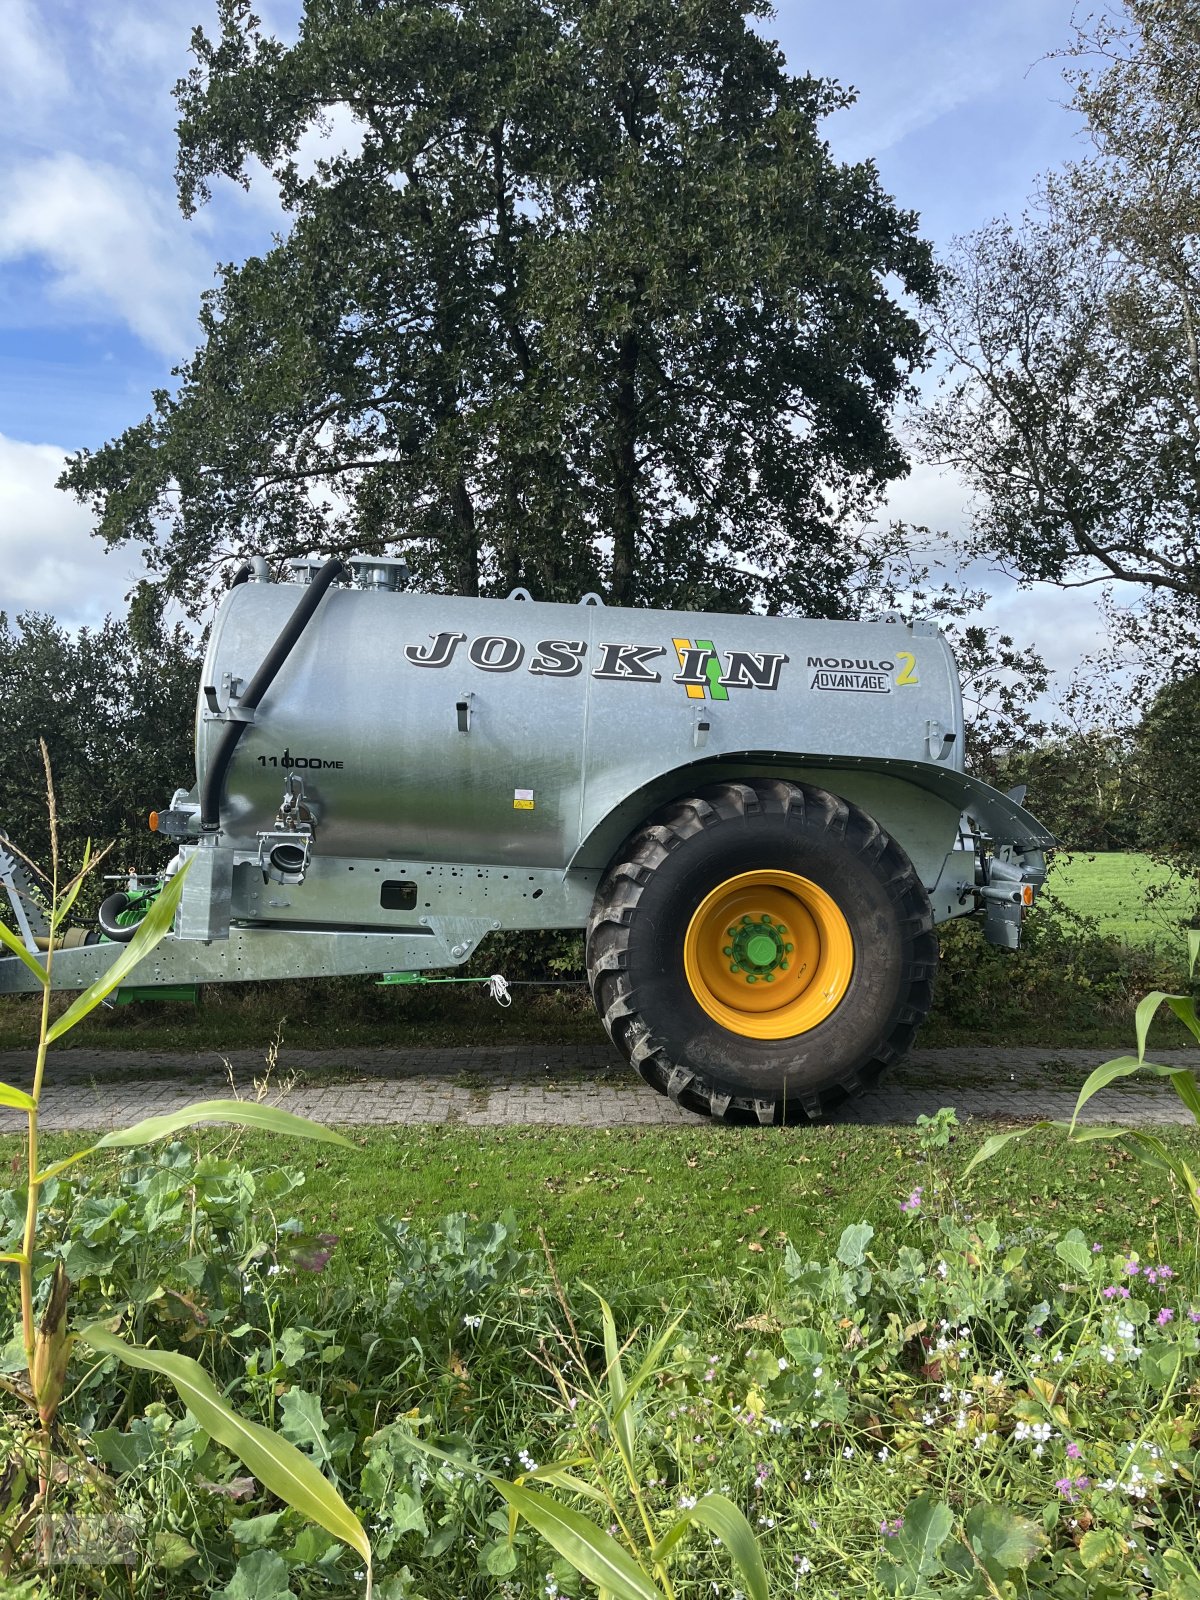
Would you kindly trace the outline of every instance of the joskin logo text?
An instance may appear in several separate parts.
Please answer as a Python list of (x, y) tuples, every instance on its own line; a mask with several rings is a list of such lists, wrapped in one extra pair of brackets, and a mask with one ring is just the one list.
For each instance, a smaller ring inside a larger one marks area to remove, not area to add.
[[(582, 674), (589, 645), (581, 640), (541, 640), (527, 652), (524, 643), (507, 635), (482, 635), (469, 640), (463, 632), (443, 632), (429, 636), (429, 644), (408, 645), (403, 654), (411, 665), (428, 668), (445, 668), (457, 659), (462, 648), (469, 663), (482, 672), (507, 673), (523, 669), (533, 675), (564, 679)], [(670, 680), (684, 686), (688, 698), (727, 700), (730, 688), (777, 690), (782, 667), (790, 660), (786, 653), (734, 650), (718, 651), (710, 640), (674, 639), (673, 643), (680, 670)], [(669, 654), (666, 646), (604, 641), (595, 646), (589, 675), (598, 681), (659, 683), (664, 677), (656, 664)]]

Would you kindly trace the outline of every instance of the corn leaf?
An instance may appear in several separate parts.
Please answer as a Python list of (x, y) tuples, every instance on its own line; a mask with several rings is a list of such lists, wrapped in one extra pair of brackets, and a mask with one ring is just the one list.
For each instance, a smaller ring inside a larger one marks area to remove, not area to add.
[(222, 1123), (254, 1128), (288, 1137), (304, 1138), (350, 1147), (350, 1141), (338, 1131), (281, 1109), (241, 1100), (215, 1100), (194, 1103), (175, 1112), (144, 1119), (126, 1129), (112, 1131), (87, 1148), (59, 1161), (38, 1175), (38, 1182), (47, 1182), (97, 1150), (135, 1147), (152, 1143), (192, 1126), (208, 1123)]
[(522, 1476), (522, 1483), (546, 1484), (563, 1488), (607, 1507), (609, 1503), (602, 1491), (580, 1478), (569, 1469), (576, 1465), (586, 1464), (586, 1456), (567, 1462), (548, 1464)]
[(85, 845), (82, 863), (75, 877), (70, 881), (52, 909), (51, 924), (52, 932), (58, 929), (68, 917), (92, 865), (92, 847), (90, 838)]
[(50, 1029), (46, 1039), (51, 1043), (66, 1033), (101, 1003), (158, 944), (171, 927), (189, 868), (189, 861), (166, 885), (139, 926), (132, 940), (121, 949), (121, 953), (98, 979), (76, 999)]
[(44, 966), (25, 946), (21, 939), (4, 924), (0, 922), (0, 941), (10, 952), (18, 957), (34, 975), (43, 988), (48, 984), (48, 977)]
[(628, 1406), (641, 1388), (660, 1368), (660, 1363), (663, 1352), (683, 1320), (682, 1314), (675, 1317), (654, 1342), (644, 1357), (634, 1376), (627, 1381), (624, 1396), (615, 1415)]
[(989, 1136), (984, 1142), (968, 1164), (962, 1175), (964, 1179), (970, 1175), (974, 1168), (991, 1159), (1012, 1141), (1038, 1129), (1042, 1129), (1055, 1125), (1050, 1121), (1044, 1120), (1027, 1127)]
[(79, 1332), (78, 1338), (100, 1354), (112, 1356), (130, 1366), (167, 1377), (202, 1428), (216, 1442), (237, 1456), (263, 1487), (360, 1554), (371, 1568), (371, 1547), (364, 1528), (345, 1501), (308, 1456), (275, 1433), (238, 1415), (226, 1402), (197, 1362), (180, 1354), (130, 1345), (95, 1323)]
[(16, 1087), (0, 1082), (0, 1105), (28, 1111), (36, 1110), (36, 1103), (28, 1093)]
[(655, 1560), (661, 1560), (674, 1548), (693, 1524), (701, 1525), (720, 1538), (741, 1573), (749, 1600), (769, 1600), (767, 1580), (758, 1543), (750, 1524), (740, 1509), (723, 1495), (714, 1493), (706, 1495), (680, 1516), (655, 1550)]
[(1195, 1002), (1191, 996), (1173, 996), (1168, 996), (1168, 1005), (1176, 1016), (1200, 1043), (1200, 1020), (1197, 1016)]
[(563, 1506), (540, 1492), (498, 1480), (495, 1486), (513, 1508), (586, 1579), (612, 1594), (615, 1600), (662, 1600), (661, 1592), (641, 1565), (614, 1539), (577, 1511)]
[(1139, 1002), (1135, 1014), (1135, 1030), (1137, 1041), (1138, 1061), (1144, 1060), (1148, 1030), (1159, 1007), (1171, 997), (1161, 991), (1151, 991)]
[(606, 1362), (606, 1375), (612, 1406), (609, 1416), (610, 1424), (614, 1429), (628, 1471), (632, 1478), (634, 1470), (635, 1440), (632, 1416), (626, 1404), (626, 1387), (614, 1317), (608, 1302), (593, 1289), (601, 1308)]
[(1196, 967), (1200, 959), (1200, 931), (1191, 929), (1188, 933), (1189, 961), (1189, 973), (1194, 976)]
[[(1122, 1056), (1099, 1065), (1085, 1082), (1079, 1094), (1070, 1124), (1071, 1133), (1074, 1137), (1076, 1121), (1084, 1104), (1095, 1094), (1114, 1081), (1144, 1073), (1149, 1076), (1169, 1078), (1177, 1094), (1196, 1119), (1200, 1123), (1200, 1088), (1191, 1069), (1186, 1067), (1172, 1067), (1146, 1061), (1140, 1057)], [(1162, 996), (1168, 1000), (1176, 997)]]

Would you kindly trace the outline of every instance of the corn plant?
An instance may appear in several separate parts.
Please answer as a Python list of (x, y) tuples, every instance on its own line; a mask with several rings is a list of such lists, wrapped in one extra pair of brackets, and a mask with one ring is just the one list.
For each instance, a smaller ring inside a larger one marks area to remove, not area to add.
[[(627, 1376), (612, 1311), (606, 1300), (592, 1289), (601, 1311), (606, 1366), (598, 1379), (591, 1378), (586, 1354), (553, 1268), (554, 1283), (570, 1329), (569, 1360), (564, 1364), (542, 1357), (567, 1410), (575, 1420), (576, 1449), (551, 1464), (534, 1465), (512, 1482), (415, 1438), (414, 1446), (490, 1482), (508, 1505), (510, 1544), (521, 1519), (538, 1532), (581, 1576), (597, 1586), (601, 1600), (674, 1600), (670, 1561), (690, 1532), (702, 1528), (722, 1543), (740, 1574), (748, 1600), (768, 1600), (767, 1578), (756, 1536), (744, 1513), (723, 1494), (707, 1492), (665, 1526), (648, 1501), (637, 1437), (638, 1402), (641, 1391), (665, 1371), (664, 1355), (683, 1318), (675, 1317), (652, 1343), (634, 1372)], [(601, 1508), (607, 1527), (544, 1491), (558, 1489)]]
[[(1117, 1080), (1143, 1074), (1166, 1079), (1200, 1126), (1200, 1088), (1191, 1067), (1163, 1065), (1145, 1060), (1148, 1031), (1159, 1010), (1166, 1005), (1200, 1044), (1200, 1025), (1195, 996), (1152, 991), (1139, 1002), (1135, 1015), (1137, 1054), (1121, 1056), (1101, 1064), (1089, 1076), (1080, 1091), (1070, 1122), (1043, 1119), (1027, 1128), (993, 1136), (986, 1140), (964, 1171), (965, 1178), (976, 1166), (994, 1156), (1012, 1140), (1036, 1129), (1058, 1127), (1075, 1143), (1118, 1138), (1126, 1142), (1146, 1165), (1170, 1173), (1183, 1190), (1194, 1212), (1200, 1218), (1200, 1182), (1184, 1158), (1171, 1152), (1159, 1138), (1143, 1130), (1101, 1126), (1080, 1128), (1077, 1121), (1083, 1108), (1095, 1094)], [(1188, 933), (1190, 974), (1194, 979), (1200, 955), (1200, 930)]]
[(225, 1401), (197, 1361), (177, 1353), (129, 1344), (110, 1323), (96, 1322), (77, 1329), (68, 1329), (70, 1285), (61, 1260), (53, 1268), (40, 1322), (36, 1315), (39, 1203), (43, 1185), (99, 1150), (145, 1146), (202, 1123), (232, 1124), (341, 1145), (350, 1143), (340, 1133), (277, 1108), (234, 1100), (209, 1100), (111, 1132), (59, 1161), (43, 1167), (39, 1151), (39, 1109), (51, 1047), (117, 988), (170, 930), (186, 876), (187, 865), (167, 882), (133, 936), (102, 975), (51, 1021), (55, 941), (95, 863), (89, 845), (79, 870), (60, 888), (56, 806), (48, 756), (43, 743), (51, 837), (51, 871), (48, 881), (49, 935), (42, 960), (1, 922), (0, 942), (35, 975), (42, 994), (33, 1080), (29, 1091), (0, 1082), (0, 1104), (25, 1112), (26, 1205), (21, 1247), (0, 1257), (19, 1272), (22, 1335), (28, 1386), (20, 1395), (37, 1417), (42, 1452), (38, 1491), (22, 1522), (26, 1529), (41, 1521), (44, 1556), (49, 1556), (49, 1498), (53, 1476), (53, 1433), (75, 1347), (166, 1377), (209, 1436), (241, 1460), (263, 1486), (361, 1554), (366, 1565), (368, 1597), (371, 1585), (371, 1550), (362, 1524), (309, 1457), (271, 1430), (240, 1417)]

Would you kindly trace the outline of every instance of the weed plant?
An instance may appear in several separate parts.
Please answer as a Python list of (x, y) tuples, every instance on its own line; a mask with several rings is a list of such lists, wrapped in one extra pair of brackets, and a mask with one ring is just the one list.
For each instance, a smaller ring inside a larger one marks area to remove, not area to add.
[[(1197, 1597), (1200, 1310), (1194, 1236), (1168, 1258), (1154, 1233), (1117, 1252), (1084, 1231), (979, 1216), (957, 1177), (954, 1118), (944, 1113), (919, 1129), (920, 1159), (874, 1220), (851, 1224), (823, 1258), (785, 1248), (776, 1264), (742, 1275), (736, 1298), (719, 1279), (691, 1278), (685, 1301), (624, 1294), (610, 1326), (605, 1304), (574, 1280), (562, 1285), (533, 1235), (518, 1237), (512, 1215), (476, 1222), (458, 1213), (432, 1225), (381, 1218), (370, 1255), (350, 1269), (335, 1238), (306, 1230), (294, 1215), (304, 1191), (299, 1172), (178, 1145), (129, 1154), (119, 1191), (73, 1169), (44, 1199), (48, 1250), (70, 1266), (78, 1316), (117, 1310), (149, 1341), (193, 1354), (232, 1404), (306, 1451), (367, 1525), (384, 1600), (461, 1600), (596, 1594), (562, 1550), (524, 1519), (511, 1535), (504, 1485), (550, 1500), (646, 1565), (648, 1591), (684, 1600), (752, 1593), (724, 1538), (689, 1514), (716, 1495), (749, 1522), (771, 1595), (904, 1594)], [(360, 1559), (267, 1493), (148, 1372), (132, 1393), (107, 1363), (87, 1369), (59, 1410), (62, 1448), (82, 1469), (64, 1486), (75, 1511), (125, 1529), (127, 1566), (22, 1573), (26, 1596), (165, 1598), (206, 1592), (226, 1600), (360, 1594)], [(0, 1520), (19, 1514), (19, 1441), (10, 1430)], [(613, 1395), (614, 1339), (629, 1400)], [(3, 1231), (19, 1220), (10, 1200)]]

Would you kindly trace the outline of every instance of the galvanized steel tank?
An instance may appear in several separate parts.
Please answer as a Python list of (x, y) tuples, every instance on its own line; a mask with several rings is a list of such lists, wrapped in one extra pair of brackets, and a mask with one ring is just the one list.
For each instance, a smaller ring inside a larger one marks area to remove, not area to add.
[[(962, 711), (957, 675), (949, 647), (934, 627), (900, 622), (852, 623), (460, 598), (337, 587), (330, 590), (243, 733), (226, 776), (221, 843), (249, 851), (276, 816), (284, 774), (297, 773), (317, 818), (321, 856), (514, 864), (532, 867), (603, 867), (611, 846), (603, 821), (632, 797), (672, 771), (739, 757), (777, 761), (791, 753), (840, 761), (922, 763), (962, 771)], [(197, 716), (197, 764), (202, 777), (222, 728), (211, 709), (250, 679), (304, 592), (298, 585), (248, 581), (225, 596), (211, 632)]]

